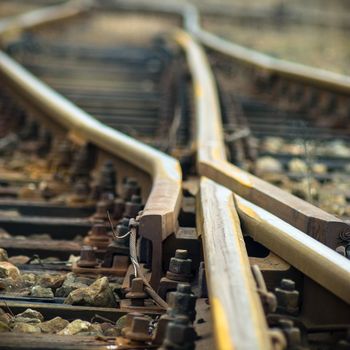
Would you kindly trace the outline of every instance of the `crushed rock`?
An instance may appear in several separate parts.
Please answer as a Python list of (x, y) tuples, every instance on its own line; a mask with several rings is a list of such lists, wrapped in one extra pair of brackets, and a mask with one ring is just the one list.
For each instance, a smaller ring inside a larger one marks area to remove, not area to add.
[(5, 261), (1, 261), (0, 264), (0, 278), (8, 278), (8, 277), (14, 280), (17, 280), (20, 276), (20, 272), (18, 268), (9, 262)]
[(39, 326), (27, 323), (23, 323), (19, 322), (21, 323), (16, 323), (13, 328), (13, 332), (24, 333), (32, 333), (30, 334), (37, 333), (41, 333), (41, 330)]
[(62, 330), (57, 333), (60, 335), (73, 335), (84, 332), (90, 332), (95, 330), (91, 323), (78, 319), (70, 323)]
[(44, 319), (43, 315), (39, 312), (35, 310), (29, 308), (27, 309), (21, 313), (16, 315), (15, 318), (16, 319), (20, 317), (33, 319), (37, 319), (41, 322), (45, 320)]
[(115, 307), (116, 303), (113, 292), (109, 285), (108, 278), (103, 276), (102, 278), (98, 279), (90, 286), (77, 289), (71, 292), (65, 300), (64, 303), (74, 305), (85, 305), (105, 307)]
[(35, 297), (50, 298), (54, 298), (54, 294), (51, 288), (44, 288), (38, 285), (35, 285), (31, 290), (31, 295)]
[(42, 322), (39, 326), (40, 328), (43, 333), (50, 333), (54, 334), (59, 332), (61, 331), (69, 325), (69, 322), (66, 320), (60, 317), (56, 317), (46, 322)]
[(1, 263), (3, 261), (8, 261), (8, 255), (6, 250), (2, 248), (0, 248), (0, 259)]

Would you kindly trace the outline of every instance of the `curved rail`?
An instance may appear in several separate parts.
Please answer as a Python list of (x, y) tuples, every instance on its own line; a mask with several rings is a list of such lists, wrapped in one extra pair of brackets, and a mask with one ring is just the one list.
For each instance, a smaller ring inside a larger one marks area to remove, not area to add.
[(348, 259), (335, 252), (312, 238), (305, 235), (304, 233), (263, 209), (238, 196), (235, 196), (237, 209), (241, 219), (250, 234), (255, 240), (268, 247), (271, 251), (276, 252), (285, 260), (302, 272), (349, 304), (350, 304), (350, 265)]
[(161, 247), (162, 241), (177, 229), (177, 217), (180, 209), (181, 195), (181, 169), (177, 160), (101, 123), (91, 116), (57, 93), (35, 77), (3, 52), (0, 52), (0, 77), (15, 89), (16, 93), (20, 95), (38, 110), (54, 120), (73, 134), (98, 146), (102, 149), (119, 157), (151, 174), (153, 181), (152, 189), (140, 219), (140, 234), (152, 241), (153, 245), (152, 271), (153, 271), (151, 282), (155, 286), (159, 280), (161, 269)]
[(8, 37), (12, 37), (19, 34), (27, 29), (32, 29), (36, 27), (77, 16), (89, 10), (94, 3), (93, 0), (71, 0), (66, 3), (60, 5), (50, 6), (30, 11), (26, 13), (11, 17), (0, 20), (0, 41), (4, 41)]
[[(202, 178), (200, 182), (200, 193), (198, 221), (198, 226), (202, 228), (202, 235), (207, 268), (208, 272), (209, 286), (217, 347), (221, 349), (266, 349), (270, 348), (267, 330), (267, 326), (251, 272), (238, 217), (233, 201), (232, 193), (227, 189), (206, 178)], [(203, 117), (208, 114), (214, 118), (220, 115), (215, 85), (205, 54), (197, 43), (187, 34), (183, 32), (179, 32), (174, 35), (176, 40), (185, 51), (192, 76), (195, 94), (196, 119), (197, 125), (197, 150), (199, 161), (210, 148), (213, 133), (217, 139), (222, 135), (219, 123), (203, 123)], [(225, 159), (225, 155), (222, 150), (218, 150), (217, 158)]]
[[(350, 285), (350, 266), (349, 261), (327, 247), (276, 216), (236, 195), (236, 208), (255, 239), (260, 242), (311, 278), (346, 302), (350, 303), (349, 293)], [(199, 48), (192, 43), (188, 35), (179, 32), (177, 39), (183, 47), (187, 47), (188, 60), (194, 81), (193, 82), (196, 99), (196, 114), (198, 143), (197, 164), (202, 175), (208, 175), (215, 180), (220, 180), (228, 187), (240, 191), (240, 187), (232, 188), (232, 177), (246, 189), (246, 197), (252, 196), (255, 201), (260, 185), (265, 187), (266, 183), (235, 167), (226, 161), (219, 106), (216, 92), (213, 86), (213, 78), (206, 71), (205, 64), (201, 64), (205, 58)], [(210, 279), (214, 278), (213, 293), (220, 293), (220, 289), (230, 290), (227, 285), (223, 288), (224, 279), (217, 266), (222, 262), (223, 256), (233, 258), (234, 241), (228, 249), (227, 232), (221, 235), (222, 230), (227, 229), (228, 221), (225, 216), (224, 204), (217, 202), (219, 197), (216, 193), (223, 190), (209, 180), (201, 180), (202, 205), (205, 211), (204, 226), (203, 237), (208, 261), (213, 264), (210, 268)], [(331, 216), (296, 198), (292, 198), (296, 205), (305, 204), (300, 208), (303, 216), (306, 210), (314, 210), (312, 221), (318, 214), (326, 225), (325, 230), (331, 227), (333, 221), (328, 222), (320, 215)], [(267, 208), (275, 193), (277, 202), (287, 194), (269, 184), (263, 201), (261, 197), (261, 206)], [(230, 268), (238, 263), (231, 260), (225, 262), (225, 268)], [(347, 225), (339, 220), (333, 225), (341, 225), (337, 228), (347, 228)], [(216, 226), (211, 222), (218, 218), (223, 221), (222, 225)], [(224, 191), (221, 195), (225, 204), (227, 200)], [(297, 219), (297, 215), (291, 212), (288, 214)], [(237, 231), (237, 220), (232, 225)], [(230, 276), (236, 276), (234, 271), (230, 271)], [(278, 202), (279, 208), (285, 203)], [(205, 205), (209, 205), (211, 209), (205, 209)], [(244, 255), (242, 251), (234, 253)], [(295, 207), (290, 204), (290, 211)], [(235, 231), (236, 236), (242, 233)], [(313, 221), (308, 225), (317, 224)], [(214, 231), (215, 237), (210, 236)], [(306, 230), (312, 230), (311, 226)], [(216, 256), (219, 252), (222, 256)]]
[[(220, 143), (211, 145), (211, 138), (215, 137), (214, 143), (219, 141), (216, 135), (222, 134), (222, 127), (214, 132), (210, 130), (203, 137), (204, 142), (199, 148), (200, 155), (198, 165), (199, 173), (210, 178), (259, 206), (263, 207), (267, 210), (330, 247), (335, 248), (339, 245), (340, 239), (350, 233), (350, 227), (345, 222), (306, 202), (244, 171), (230, 163), (223, 158), (217, 158), (217, 154), (224, 151), (224, 141), (220, 138)], [(186, 3), (159, 4), (151, 1), (137, 0), (132, 2), (124, 0), (119, 0), (113, 3), (113, 7), (130, 11), (139, 10), (175, 14), (183, 17), (183, 27), (203, 44), (213, 49), (230, 55), (247, 63), (287, 76), (328, 85), (343, 91), (350, 91), (350, 77), (343, 76), (338, 74), (296, 64), (273, 58), (255, 51), (237, 45), (226, 41), (202, 29), (200, 25), (200, 17), (196, 8)], [(203, 124), (210, 123), (213, 116), (209, 115), (207, 120)], [(220, 116), (217, 123), (221, 124)]]
[[(333, 91), (337, 91), (350, 94), (350, 76), (344, 75), (321, 69), (276, 58), (231, 42), (205, 30), (201, 26), (199, 13), (196, 7), (185, 2), (177, 3), (163, 3), (141, 0), (136, 0), (131, 2), (126, 0), (117, 0), (112, 4), (119, 9), (151, 11), (178, 15), (182, 17), (184, 28), (206, 47), (213, 49), (245, 63), (249, 65), (254, 66), (272, 74), (276, 74), (293, 79), (298, 81), (302, 81), (314, 86), (323, 87)], [(105, 3), (103, 0), (99, 0), (97, 2)]]
[(329, 90), (350, 94), (350, 76), (340, 74), (322, 69), (317, 68), (276, 58), (223, 39), (215, 35), (200, 28), (192, 28), (193, 34), (203, 45), (209, 48), (222, 53), (247, 64), (263, 70), (271, 74), (276, 74), (312, 85), (317, 87), (321, 87)]

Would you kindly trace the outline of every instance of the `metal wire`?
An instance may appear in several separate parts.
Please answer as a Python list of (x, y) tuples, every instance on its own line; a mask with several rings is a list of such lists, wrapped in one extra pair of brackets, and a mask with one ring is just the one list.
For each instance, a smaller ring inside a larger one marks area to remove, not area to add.
[(145, 286), (145, 290), (150, 297), (161, 307), (165, 309), (169, 307), (167, 303), (163, 300), (151, 286), (148, 281), (146, 277), (145, 277), (141, 268), (138, 261), (137, 256), (136, 239), (137, 235), (136, 231), (136, 227), (131, 227), (130, 232), (130, 243), (129, 241), (130, 257), (131, 261), (134, 267), (135, 272), (135, 276), (137, 276), (142, 279)]

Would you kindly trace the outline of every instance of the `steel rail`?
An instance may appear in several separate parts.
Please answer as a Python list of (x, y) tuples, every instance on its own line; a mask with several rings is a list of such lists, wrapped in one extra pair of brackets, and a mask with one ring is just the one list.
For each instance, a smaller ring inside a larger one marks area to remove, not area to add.
[(5, 53), (0, 51), (0, 78), (10, 86), (24, 99), (42, 113), (47, 116), (79, 138), (90, 142), (110, 153), (123, 159), (150, 174), (153, 180), (153, 185), (145, 207), (140, 218), (140, 234), (153, 242), (152, 275), (151, 282), (155, 287), (160, 279), (162, 257), (161, 250), (162, 241), (177, 230), (177, 217), (180, 209), (181, 195), (181, 183), (182, 177), (180, 165), (177, 160), (153, 148), (101, 123), (42, 82), (13, 60)]
[(223, 39), (216, 35), (204, 30), (199, 27), (194, 29), (192, 34), (205, 46), (251, 66), (261, 69), (270, 74), (275, 74), (317, 87), (325, 88), (329, 90), (349, 94), (350, 92), (350, 76), (348, 76), (318, 68), (313, 67), (276, 58)]
[[(202, 153), (201, 160), (198, 164), (199, 173), (217, 182), (257, 205), (262, 207), (304, 232), (331, 247), (336, 249), (342, 238), (350, 234), (350, 227), (346, 223), (332, 215), (250, 174), (222, 159), (217, 158), (218, 149), (224, 150), (223, 140), (217, 147), (212, 147), (210, 153), (206, 148), (210, 139), (210, 130), (206, 136), (207, 144), (201, 145)], [(132, 11), (139, 10), (164, 13), (182, 16), (184, 28), (196, 38), (205, 46), (229, 55), (250, 64), (254, 64), (262, 68), (281, 72), (285, 75), (306, 79), (317, 80), (337, 85), (341, 89), (350, 91), (350, 78), (342, 75), (292, 63), (273, 58), (255, 51), (228, 42), (202, 29), (200, 25), (200, 17), (196, 7), (185, 3), (160, 4), (152, 1), (136, 0), (132, 2), (124, 0), (112, 1), (114, 8)], [(100, 4), (107, 1), (99, 0)], [(206, 122), (211, 123), (210, 118)]]
[(347, 259), (304, 233), (263, 209), (238, 196), (235, 196), (236, 206), (240, 217), (250, 235), (257, 241), (269, 248), (271, 251), (275, 252), (290, 264), (350, 305), (350, 265)]
[(27, 29), (33, 29), (40, 26), (77, 16), (91, 9), (94, 2), (93, 0), (71, 0), (66, 3), (57, 5), (48, 6), (27, 12), (23, 14), (6, 18), (0, 20), (0, 41), (4, 41), (8, 39), (8, 37), (12, 38)]
[[(234, 204), (231, 191), (202, 176), (200, 183), (199, 213), (197, 213), (197, 226), (200, 230), (203, 239), (205, 260), (209, 285), (209, 292), (215, 332), (216, 343), (218, 349), (266, 349), (270, 348), (267, 325), (251, 272), (238, 217)], [(175, 38), (185, 52), (192, 77), (195, 96), (195, 101), (197, 132), (197, 156), (199, 161), (209, 149), (212, 138), (221, 138), (220, 123), (209, 123), (203, 126), (203, 121), (210, 117), (219, 118), (220, 114), (215, 84), (205, 54), (200, 46), (185, 32), (180, 31), (175, 34)], [(218, 157), (224, 160), (225, 156), (224, 152), (219, 152)]]
[[(346, 302), (350, 304), (350, 265), (348, 260), (318, 241), (306, 235), (301, 231), (274, 215), (247, 200), (235, 195), (235, 206), (245, 226), (254, 239), (261, 243), (295, 267)], [(217, 162), (219, 169), (232, 169), (226, 166), (225, 152), (219, 106), (215, 94), (210, 96), (210, 84), (213, 77), (205, 77), (204, 73), (200, 68), (201, 56), (200, 52), (193, 52), (190, 58), (190, 65), (194, 79), (194, 87), (196, 99), (196, 108), (198, 147), (197, 156), (198, 167), (213, 161)], [(212, 203), (216, 195), (215, 190), (205, 192), (205, 182), (201, 182), (201, 193), (205, 195), (205, 203)], [(210, 248), (220, 244), (220, 239), (230, 239), (225, 236), (217, 236), (220, 231), (220, 227), (212, 227), (216, 236), (210, 241)], [(218, 208), (217, 215), (222, 218), (223, 207), (219, 203), (213, 209)], [(206, 214), (202, 220), (211, 222), (208, 208)], [(183, 34), (178, 40), (185, 42), (189, 39)], [(205, 244), (208, 239), (204, 231), (203, 236)], [(226, 229), (228, 224), (223, 218), (223, 225)], [(223, 201), (228, 201), (224, 194), (221, 194)], [(250, 177), (241, 179), (249, 183)], [(220, 282), (223, 283), (222, 273), (220, 278)], [(250, 175), (238, 172), (243, 176)], [(230, 264), (237, 264), (233, 260)], [(270, 186), (272, 191), (274, 186)]]
[(224, 39), (202, 28), (200, 22), (200, 15), (196, 7), (185, 2), (160, 3), (152, 1), (138, 0), (131, 1), (123, 0), (107, 1), (97, 0), (96, 3), (112, 3), (115, 8), (133, 11), (138, 10), (171, 14), (181, 16), (183, 20), (183, 25), (186, 31), (190, 33), (205, 46), (218, 52), (225, 54), (246, 64), (263, 70), (271, 74), (275, 74), (309, 84), (318, 87), (322, 87), (334, 91), (350, 94), (350, 76), (340, 74), (326, 70), (284, 60), (273, 57)]

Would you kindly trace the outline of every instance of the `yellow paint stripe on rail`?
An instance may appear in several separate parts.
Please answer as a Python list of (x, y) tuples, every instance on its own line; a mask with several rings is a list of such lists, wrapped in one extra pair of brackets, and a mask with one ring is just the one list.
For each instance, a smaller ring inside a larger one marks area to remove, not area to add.
[[(267, 331), (267, 326), (261, 304), (251, 272), (238, 217), (234, 204), (231, 191), (206, 178), (201, 178), (200, 185), (199, 211), (197, 215), (197, 226), (202, 233), (210, 299), (212, 303), (212, 311), (217, 349), (221, 350), (236, 349), (270, 349), (270, 343)], [(205, 160), (226, 160), (224, 148), (223, 132), (220, 120), (220, 111), (213, 77), (205, 55), (200, 46), (185, 32), (180, 31), (175, 34), (175, 38), (185, 51), (192, 76), (195, 99), (197, 139), (197, 163), (201, 164)]]

